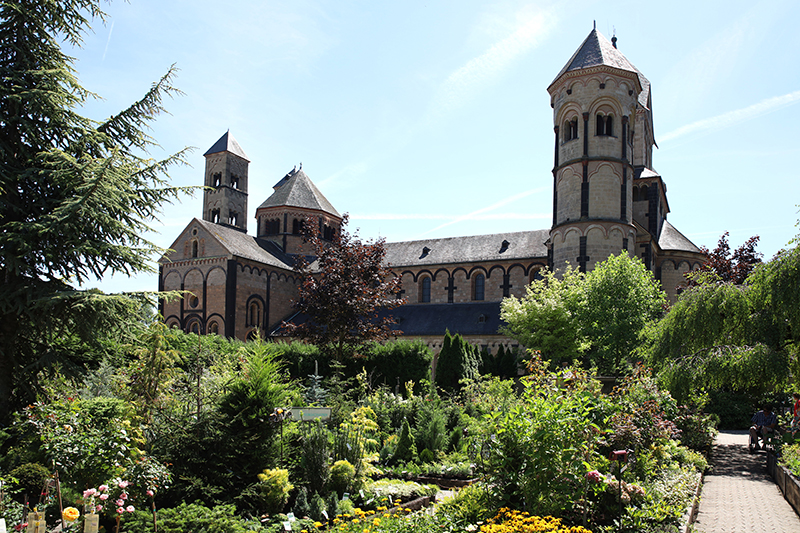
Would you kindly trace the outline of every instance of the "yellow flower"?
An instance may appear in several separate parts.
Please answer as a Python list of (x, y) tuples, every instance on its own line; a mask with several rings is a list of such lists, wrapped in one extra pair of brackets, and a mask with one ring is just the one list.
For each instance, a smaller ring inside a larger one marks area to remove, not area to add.
[(68, 507), (63, 510), (62, 516), (67, 522), (72, 522), (79, 518), (80, 512), (76, 508), (72, 507)]
[(353, 525), (354, 524), (358, 524), (359, 523), (359, 519), (356, 518), (352, 520)]
[(322, 528), (323, 526), (323, 524), (322, 523), (317, 521), (318, 522), (314, 522), (314, 526), (317, 528)]
[(379, 519), (381, 518), (374, 518), (373, 521), (373, 525), (376, 526), (380, 525), (381, 520)]

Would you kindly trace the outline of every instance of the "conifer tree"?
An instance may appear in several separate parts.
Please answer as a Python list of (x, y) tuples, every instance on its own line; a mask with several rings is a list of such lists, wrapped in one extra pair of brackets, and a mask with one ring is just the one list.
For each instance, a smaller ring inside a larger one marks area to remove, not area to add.
[(171, 82), (176, 70), (172, 68), (146, 92), (143, 98), (116, 115), (99, 122), (78, 114), (82, 104), (96, 96), (80, 84), (71, 59), (61, 46), (79, 47), (92, 21), (105, 18), (97, 0), (10, 0), (0, 5), (0, 239), (0, 420), (8, 414), (12, 395), (37, 370), (60, 357), (52, 348), (52, 339), (66, 332), (85, 338), (113, 328), (120, 315), (132, 316), (139, 308), (127, 298), (78, 289), (81, 284), (109, 273), (131, 274), (155, 270), (151, 259), (162, 250), (144, 237), (163, 205), (175, 199), (181, 190), (168, 185), (165, 171), (172, 165), (183, 161), (183, 151), (160, 161), (149, 158), (148, 151), (156, 142), (144, 132), (152, 120), (163, 111), (162, 99), (177, 93)]

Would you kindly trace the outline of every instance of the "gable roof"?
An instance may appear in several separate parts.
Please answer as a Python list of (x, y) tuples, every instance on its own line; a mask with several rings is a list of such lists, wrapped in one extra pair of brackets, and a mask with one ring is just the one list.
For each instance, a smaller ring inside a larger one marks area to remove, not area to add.
[[(262, 239), (258, 239), (234, 228), (199, 219), (195, 217), (172, 245), (174, 249), (191, 225), (198, 225), (209, 235), (218, 241), (223, 248), (232, 256), (259, 262), (265, 265), (289, 270), (293, 268), (294, 261), (292, 257), (284, 253), (276, 243)], [(163, 258), (158, 262), (164, 262), (167, 258)]]
[(474, 236), (468, 236), (385, 243), (386, 256), (385, 261), (394, 267), (432, 265), (484, 261), (526, 260), (541, 258), (546, 261), (547, 253), (545, 243), (549, 237), (549, 230), (502, 233)]
[(233, 137), (229, 130), (207, 151), (202, 155), (207, 156), (215, 153), (224, 152), (229, 152), (248, 161), (250, 161), (239, 144)]
[(274, 186), (275, 190), (271, 196), (260, 205), (259, 209), (264, 208), (289, 206), (316, 210), (325, 212), (341, 218), (338, 212), (304, 172), (300, 169), (293, 169)]
[(690, 252), (699, 254), (702, 253), (700, 249), (666, 220), (664, 220), (659, 238), (659, 247), (663, 250), (669, 250)]
[(638, 96), (639, 104), (649, 110), (650, 81), (610, 42), (594, 28), (585, 40), (558, 74), (554, 80), (551, 86), (566, 73), (598, 66), (607, 66), (634, 73), (638, 76), (642, 89)]

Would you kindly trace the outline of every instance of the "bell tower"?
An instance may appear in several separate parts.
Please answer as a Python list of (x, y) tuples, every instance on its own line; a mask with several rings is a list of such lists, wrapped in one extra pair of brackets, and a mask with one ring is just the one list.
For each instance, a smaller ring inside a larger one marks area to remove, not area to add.
[(211, 188), (204, 191), (203, 211), (202, 219), (213, 223), (226, 225), (247, 233), (247, 218), (248, 174), (249, 160), (238, 143), (228, 131), (205, 153), (206, 163), (204, 186)]
[(652, 143), (652, 122), (649, 120), (650, 144), (644, 142), (645, 131), (634, 133), (634, 125), (638, 128), (648, 121), (649, 105), (642, 115), (643, 103), (649, 104), (649, 81), (616, 49), (616, 37), (610, 42), (594, 28), (548, 88), (553, 109), (555, 140), (554, 167), (553, 218), (549, 244), (550, 265), (553, 270), (563, 269), (568, 263), (584, 272), (591, 270), (610, 255), (625, 250), (631, 255), (635, 254), (636, 232), (633, 220), (634, 147), (639, 146), (638, 158), (649, 161)]

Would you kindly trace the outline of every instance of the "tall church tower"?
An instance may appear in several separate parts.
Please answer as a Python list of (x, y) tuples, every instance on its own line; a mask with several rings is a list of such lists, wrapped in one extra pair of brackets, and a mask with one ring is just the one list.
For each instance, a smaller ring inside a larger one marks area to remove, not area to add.
[(563, 269), (568, 263), (584, 272), (591, 270), (610, 255), (625, 250), (634, 256), (637, 233), (633, 216), (633, 184), (636, 165), (650, 167), (653, 141), (649, 81), (616, 49), (616, 37), (612, 43), (594, 29), (548, 88), (554, 113), (555, 150), (554, 169), (553, 220), (548, 248), (550, 266), (555, 270)]
[(226, 225), (247, 232), (247, 208), (248, 174), (249, 160), (238, 143), (228, 131), (204, 154), (206, 162), (204, 186), (212, 188), (204, 191), (203, 211), (202, 219), (218, 224)]

